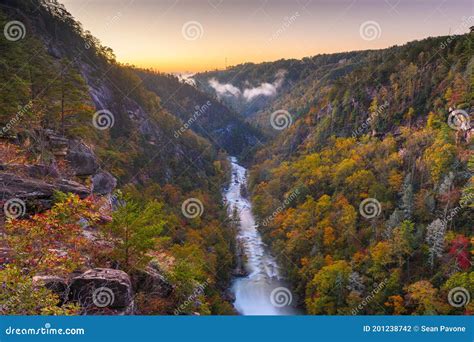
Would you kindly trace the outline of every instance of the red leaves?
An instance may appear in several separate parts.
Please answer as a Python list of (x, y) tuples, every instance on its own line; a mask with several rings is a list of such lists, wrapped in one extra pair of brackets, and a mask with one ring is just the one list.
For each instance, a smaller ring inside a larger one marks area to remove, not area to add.
[(449, 250), (449, 254), (454, 257), (458, 266), (463, 270), (467, 270), (471, 264), (470, 259), (470, 255), (468, 249), (470, 243), (469, 239), (462, 235), (458, 235), (457, 237), (452, 240), (451, 245)]

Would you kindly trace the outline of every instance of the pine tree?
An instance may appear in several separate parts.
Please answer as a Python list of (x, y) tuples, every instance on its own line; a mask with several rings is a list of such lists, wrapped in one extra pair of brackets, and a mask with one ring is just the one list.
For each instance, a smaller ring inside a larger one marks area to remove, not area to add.
[(105, 233), (114, 243), (113, 257), (118, 261), (123, 269), (129, 270), (143, 266), (148, 262), (147, 252), (156, 247), (157, 241), (166, 223), (162, 208), (162, 204), (155, 201), (147, 202), (145, 206), (127, 198), (125, 205), (118, 207), (112, 216), (113, 219), (111, 223), (105, 227)]

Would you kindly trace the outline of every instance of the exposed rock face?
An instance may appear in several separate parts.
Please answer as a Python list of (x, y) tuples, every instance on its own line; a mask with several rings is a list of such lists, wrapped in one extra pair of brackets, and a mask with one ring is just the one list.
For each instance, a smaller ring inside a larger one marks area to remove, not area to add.
[(83, 308), (99, 308), (126, 309), (132, 305), (132, 288), (130, 279), (127, 273), (119, 270), (104, 268), (95, 268), (87, 271), (71, 280), (70, 287), (70, 292), (69, 299), (79, 302)]
[(136, 271), (132, 276), (132, 280), (133, 288), (135, 292), (145, 292), (150, 295), (158, 296), (164, 298), (168, 297), (171, 293), (173, 289), (172, 285), (171, 285), (161, 273), (161, 271), (151, 264), (145, 268), (145, 270)]
[(90, 189), (74, 181), (62, 179), (49, 183), (45, 181), (33, 178), (23, 177), (12, 173), (2, 172), (0, 174), (0, 199), (18, 198), (26, 200), (31, 199), (47, 199), (52, 197), (54, 191), (58, 190), (67, 193), (73, 193), (79, 195), (82, 199), (90, 194)]
[(0, 166), (0, 170), (18, 175), (24, 175), (28, 177), (37, 178), (54, 178), (52, 179), (60, 178), (59, 172), (57, 168), (54, 164), (50, 166), (41, 164), (28, 165), (26, 164), (5, 164)]
[(54, 155), (58, 157), (63, 157), (67, 154), (68, 150), (68, 146), (69, 140), (63, 136), (62, 136), (58, 134), (52, 130), (46, 129), (45, 131), (44, 129), (44, 134), (49, 148), (53, 154)]
[(69, 142), (69, 148), (66, 157), (68, 161), (70, 166), (74, 171), (76, 176), (82, 177), (94, 175), (99, 169), (99, 165), (95, 156), (92, 150), (80, 141), (75, 141), (73, 140)]
[(115, 188), (117, 184), (117, 180), (110, 173), (103, 171), (105, 172), (100, 172), (96, 174), (92, 177), (92, 192), (101, 195), (106, 195), (112, 193)]
[[(80, 141), (68, 139), (52, 130), (47, 129), (36, 131), (36, 140), (41, 139), (45, 142), (44, 148), (56, 157), (50, 165), (38, 164), (0, 164), (0, 201), (17, 198), (27, 202), (27, 210), (41, 211), (50, 208), (53, 194), (57, 191), (76, 194), (83, 198), (93, 193), (100, 195), (106, 195), (112, 193), (117, 183), (116, 179), (108, 172), (100, 170), (99, 163), (91, 148)], [(61, 159), (66, 159), (69, 167), (64, 171), (58, 169), (56, 162)], [(84, 178), (92, 176), (92, 189), (81, 184)], [(71, 173), (80, 178), (75, 180), (71, 179)]]

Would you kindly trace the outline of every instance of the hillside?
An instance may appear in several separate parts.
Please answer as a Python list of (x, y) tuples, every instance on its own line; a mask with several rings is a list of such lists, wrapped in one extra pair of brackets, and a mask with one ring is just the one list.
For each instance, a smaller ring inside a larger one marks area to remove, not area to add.
[[(179, 81), (177, 77), (173, 76), (145, 70), (135, 70), (142, 80), (145, 87), (160, 96), (164, 100), (163, 107), (189, 125), (190, 129), (202, 136), (210, 140), (217, 148), (221, 148), (232, 155), (241, 155), (245, 156), (250, 153), (250, 149), (254, 147), (262, 137), (258, 131), (247, 123), (245, 123), (243, 118), (231, 111), (225, 106), (214, 98), (202, 92), (190, 85)], [(183, 133), (178, 131), (175, 134), (179, 136)]]
[[(474, 33), (450, 37), (431, 38), (383, 50), (319, 56), (294, 63), (281, 61), (271, 64), (245, 65), (210, 74), (222, 83), (240, 78), (254, 85), (271, 79), (251, 78), (252, 74), (264, 75), (259, 69), (275, 70), (286, 66), (287, 75), (298, 74), (299, 78), (289, 78), (291, 85), (266, 98), (267, 104), (250, 115), (251, 120), (267, 130), (275, 138), (257, 153), (250, 175), (254, 210), (260, 222), (260, 230), (285, 268), (303, 307), (311, 314), (427, 314), (472, 313), (473, 307), (455, 309), (447, 301), (449, 290), (457, 286), (472, 290), (473, 278), (472, 260), (473, 174), (473, 129), (470, 124), (474, 102)], [(358, 304), (372, 297), (370, 303), (362, 306)]]
[[(0, 44), (0, 202), (3, 208), (0, 218), (0, 313), (26, 315), (51, 314), (235, 315), (238, 299), (232, 289), (238, 279), (244, 295), (257, 292), (269, 313), (280, 312), (261, 289), (269, 290), (271, 279), (296, 302), (289, 312), (319, 315), (381, 314), (394, 315), (473, 314), (474, 304), (456, 306), (449, 300), (452, 289), (463, 288), (474, 294), (473, 177), (474, 33), (424, 39), (385, 49), (345, 52), (256, 64), (247, 63), (220, 70), (196, 73), (193, 86), (174, 76), (118, 63), (112, 49), (104, 46), (56, 0), (4, 0), (0, 5), (0, 26), (5, 28)], [(96, 289), (109, 289), (106, 306), (97, 301)], [(250, 314), (257, 304), (250, 296), (243, 301)]]
[[(152, 314), (193, 313), (233, 313), (230, 304), (224, 299), (233, 261), (231, 230), (222, 218), (225, 213), (219, 190), (227, 178), (227, 162), (219, 146), (184, 126), (179, 113), (174, 113), (161, 105), (165, 100), (145, 88), (135, 71), (117, 62), (111, 49), (105, 47), (87, 31), (56, 1), (3, 1), (0, 7), (0, 23), (2, 27), (15, 20), (23, 24), (23, 39), (0, 39), (0, 75), (2, 86), (0, 99), (1, 145), (1, 190), (3, 211), (0, 261), (2, 265), (0, 280), (13, 286), (0, 294), (0, 302), (12, 296), (25, 306), (0, 306), (4, 313), (35, 314), (55, 311), (56, 294), (73, 302), (72, 308), (56, 308), (63, 313), (91, 313), (90, 296), (76, 275), (85, 274), (101, 283), (110, 276), (113, 286), (126, 286), (127, 291), (115, 294), (121, 299), (112, 312)], [(16, 286), (34, 289), (42, 282), (55, 293), (38, 300), (33, 291), (17, 292)], [(180, 308), (181, 304), (202, 284), (206, 284), (197, 302)], [(56, 290), (62, 283), (69, 290), (69, 294)], [(50, 234), (52, 221), (58, 234)], [(193, 107), (204, 104), (191, 102), (185, 105)], [(251, 141), (251, 132), (245, 136)], [(23, 259), (26, 250), (30, 256)]]

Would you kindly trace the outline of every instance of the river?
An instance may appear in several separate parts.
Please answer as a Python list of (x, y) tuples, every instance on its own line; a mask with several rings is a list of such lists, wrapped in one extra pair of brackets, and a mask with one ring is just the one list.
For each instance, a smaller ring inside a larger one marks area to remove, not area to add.
[(238, 164), (235, 157), (230, 157), (232, 168), (232, 178), (228, 188), (224, 192), (225, 201), (229, 206), (229, 214), (231, 217), (235, 207), (237, 208), (240, 221), (240, 226), (236, 238), (245, 255), (243, 267), (248, 275), (234, 278), (231, 289), (235, 297), (234, 308), (242, 315), (292, 315), (297, 314), (297, 310), (293, 307), (295, 300), (287, 284), (280, 274), (280, 268), (264, 243), (257, 229), (254, 217), (252, 213), (250, 201), (241, 195), (241, 185), (247, 186), (246, 169)]

